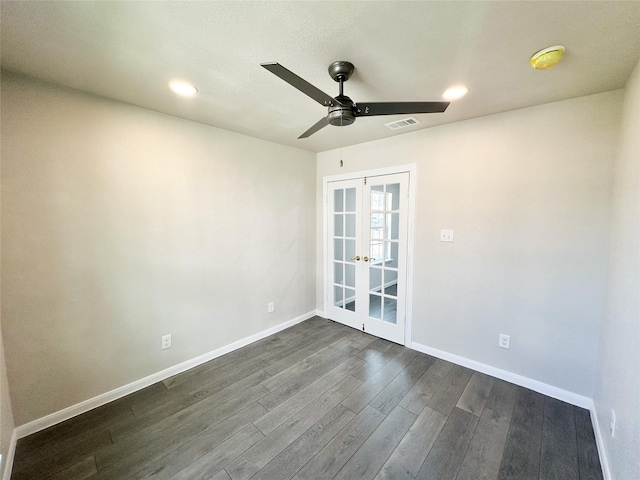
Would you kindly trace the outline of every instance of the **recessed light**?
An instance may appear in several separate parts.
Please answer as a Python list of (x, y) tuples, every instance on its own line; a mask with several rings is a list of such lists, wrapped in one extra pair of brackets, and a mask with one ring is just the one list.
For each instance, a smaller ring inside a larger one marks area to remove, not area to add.
[(454, 86), (449, 88), (444, 92), (442, 94), (442, 99), (450, 101), (455, 100), (461, 98), (466, 95), (469, 91), (468, 87), (459, 85), (461, 86)]
[(188, 83), (180, 81), (173, 81), (169, 83), (170, 89), (175, 93), (179, 95), (188, 97), (191, 96), (195, 96), (199, 91), (192, 85)]
[(530, 63), (533, 68), (539, 70), (544, 70), (549, 69), (556, 65), (562, 58), (565, 51), (565, 47), (561, 45), (558, 45), (546, 48), (534, 54), (530, 59)]

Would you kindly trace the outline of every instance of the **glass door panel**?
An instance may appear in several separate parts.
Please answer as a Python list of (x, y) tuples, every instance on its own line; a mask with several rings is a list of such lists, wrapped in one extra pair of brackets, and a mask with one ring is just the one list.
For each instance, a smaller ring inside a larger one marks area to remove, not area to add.
[(333, 189), (329, 196), (330, 210), (332, 218), (329, 225), (330, 234), (329, 253), (332, 260), (331, 281), (332, 285), (329, 291), (331, 305), (335, 310), (333, 315), (338, 321), (354, 327), (358, 324), (353, 317), (358, 307), (357, 288), (359, 282), (356, 267), (360, 257), (356, 254), (358, 237), (361, 230), (358, 225), (357, 212), (358, 203), (361, 198), (360, 185), (359, 181), (341, 182), (340, 188)]
[(399, 174), (366, 179), (371, 182), (369, 188), (364, 191), (368, 193), (370, 210), (368, 214), (367, 242), (369, 246), (368, 304), (369, 332), (401, 343), (404, 338), (404, 294), (406, 290), (404, 256), (407, 231), (406, 201), (408, 184), (408, 174)]

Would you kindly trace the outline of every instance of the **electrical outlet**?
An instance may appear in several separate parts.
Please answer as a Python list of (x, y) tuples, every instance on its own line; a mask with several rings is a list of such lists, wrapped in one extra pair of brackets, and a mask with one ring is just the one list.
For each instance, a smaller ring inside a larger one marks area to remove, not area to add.
[(440, 241), (442, 242), (446, 242), (453, 243), (454, 241), (454, 231), (452, 230), (448, 230), (442, 229), (440, 233)]
[(273, 313), (275, 310), (275, 306), (274, 302), (269, 302), (268, 305), (268, 313)]
[(166, 349), (171, 348), (172, 342), (172, 337), (170, 333), (169, 335), (165, 335), (161, 337), (161, 347), (162, 349)]
[(499, 334), (499, 341), (498, 346), (502, 348), (509, 349), (510, 347), (510, 336), (505, 334)]
[(616, 417), (615, 412), (612, 408), (611, 412), (610, 425), (610, 433), (611, 437), (614, 437), (615, 435)]

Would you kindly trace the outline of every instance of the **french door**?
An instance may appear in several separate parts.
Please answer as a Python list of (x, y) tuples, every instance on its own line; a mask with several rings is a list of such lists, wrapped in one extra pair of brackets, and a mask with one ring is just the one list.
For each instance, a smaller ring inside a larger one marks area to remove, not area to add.
[(333, 320), (400, 344), (405, 344), (407, 277), (408, 197), (409, 173), (398, 173), (328, 183), (328, 243), (327, 316)]

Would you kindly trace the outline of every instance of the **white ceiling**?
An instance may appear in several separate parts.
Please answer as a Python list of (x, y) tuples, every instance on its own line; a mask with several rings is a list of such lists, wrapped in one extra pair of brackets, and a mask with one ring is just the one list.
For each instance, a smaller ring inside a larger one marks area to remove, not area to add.
[[(544, 2), (540, 1), (356, 2), (277, 2), (273, 1), (147, 2), (45, 2), (1, 2), (1, 59), (3, 68), (139, 106), (272, 141), (314, 151), (321, 151), (471, 118), (621, 88), (640, 58), (640, 1)], [(345, 93), (355, 101), (441, 101), (440, 95), (449, 85), (463, 83), (471, 89), (467, 97), (451, 105), (445, 113), (416, 115), (422, 124), (399, 131), (388, 130), (383, 124), (408, 115), (360, 118), (353, 125), (341, 128), (329, 126), (307, 139), (297, 140), (298, 136), (327, 113), (324, 108), (260, 66), (261, 62), (278, 62), (334, 97), (339, 87), (328, 75), (327, 66), (337, 59), (355, 63), (356, 71), (345, 85)], [(563, 62), (550, 71), (534, 71), (527, 61), (539, 49), (562, 43), (567, 49)], [(193, 99), (178, 98), (166, 88), (169, 81), (178, 78), (190, 80), (200, 91)]]

